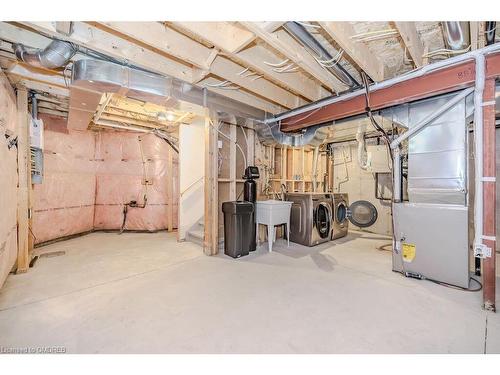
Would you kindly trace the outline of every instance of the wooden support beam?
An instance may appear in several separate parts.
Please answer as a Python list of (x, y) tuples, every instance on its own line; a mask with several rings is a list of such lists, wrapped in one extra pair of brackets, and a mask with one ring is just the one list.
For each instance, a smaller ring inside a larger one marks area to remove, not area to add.
[(218, 252), (218, 167), (218, 135), (216, 129), (210, 124), (210, 115), (212, 115), (215, 122), (216, 114), (210, 113), (206, 109), (205, 128), (205, 166), (204, 189), (205, 200), (204, 219), (204, 243), (203, 250), (206, 255), (216, 255)]
[(52, 37), (59, 38), (96, 51), (121, 61), (126, 62), (132, 62), (136, 65), (141, 67), (161, 74), (165, 74), (190, 82), (192, 75), (190, 67), (183, 63), (171, 59), (163, 58), (159, 58), (158, 54), (152, 51), (130, 43), (126, 40), (115, 36), (93, 26), (93, 25), (81, 22), (74, 22), (73, 27), (73, 33), (69, 37), (57, 32), (53, 23), (49, 22), (24, 22), (21, 24)]
[[(154, 47), (146, 48), (143, 46), (131, 43), (127, 40), (96, 27), (96, 23), (89, 23), (75, 22), (73, 28), (73, 32), (70, 37), (66, 37), (56, 31), (53, 24), (49, 22), (25, 22), (23, 24), (36, 30), (47, 34), (94, 50), (124, 62), (131, 62), (139, 67), (164, 75), (168, 75), (189, 82), (193, 82), (193, 69), (187, 65), (187, 62), (179, 62), (179, 59), (170, 59), (163, 54), (159, 54), (159, 49), (154, 50)], [(257, 108), (265, 110), (271, 113), (275, 113), (280, 111), (285, 108), (279, 106), (275, 106), (267, 100), (260, 99), (248, 93), (242, 95), (236, 94), (227, 90), (220, 90), (208, 88), (211, 91), (217, 92), (219, 94), (248, 104)], [(207, 48), (207, 59), (212, 51)]]
[(275, 71), (271, 67), (264, 62), (275, 63), (279, 62), (283, 59), (261, 45), (257, 44), (236, 53), (232, 52), (230, 45), (218, 36), (217, 30), (213, 28), (207, 29), (204, 22), (173, 22), (171, 25), (192, 38), (214, 46), (221, 50), (227, 57), (241, 65), (249, 68), (262, 75), (267, 79), (284, 88), (293, 92), (293, 93), (309, 100), (318, 100), (327, 95), (329, 93), (320, 87), (315, 80), (311, 79), (300, 72), (283, 74)]
[(384, 66), (377, 56), (372, 53), (366, 44), (354, 42), (351, 38), (352, 35), (356, 34), (352, 25), (348, 22), (318, 22), (327, 33), (349, 56), (373, 81), (380, 81), (384, 80)]
[(17, 273), (22, 273), (27, 272), (30, 263), (29, 250), (29, 220), (30, 216), (29, 209), (29, 190), (31, 186), (30, 157), (30, 150), (28, 114), (28, 95), (27, 90), (23, 87), (18, 87), (17, 92), (17, 115), (18, 137), (18, 199), (17, 216), (18, 238), (17, 267)]
[(395, 25), (398, 30), (400, 34), (404, 44), (408, 50), (416, 67), (419, 67), (423, 65), (423, 61), (424, 47), (422, 42), (418, 34), (416, 29), (415, 22), (395, 22)]
[(245, 72), (244, 74), (240, 74), (245, 68), (238, 64), (222, 56), (218, 56), (214, 61), (210, 69), (212, 73), (226, 80), (228, 80), (254, 93), (287, 109), (295, 108), (297, 96), (263, 78), (259, 78), (257, 74), (246, 77), (250, 72)]
[(72, 22), (70, 21), (57, 21), (56, 24), (56, 29), (58, 32), (63, 34), (67, 36), (71, 35), (72, 31)]
[(271, 33), (275, 31), (281, 27), (285, 22), (283, 21), (265, 21), (267, 22), (262, 22), (260, 25), (260, 27), (266, 31)]
[(167, 195), (167, 231), (171, 232), (173, 229), (173, 207), (174, 199), (173, 195), (174, 189), (174, 177), (173, 154), (174, 150), (170, 147), (168, 147), (167, 160), (167, 173), (170, 173), (170, 177), (167, 181), (166, 191)]
[(293, 108), (292, 104), (297, 100), (295, 95), (268, 81), (261, 79), (257, 82), (237, 74), (247, 68), (218, 55), (219, 50), (215, 48), (209, 48), (181, 33), (163, 24), (156, 22), (106, 22), (104, 23), (94, 23), (93, 25), (113, 34), (162, 54), (184, 61), (194, 65), (192, 83), (198, 83), (211, 73), (225, 80), (233, 82), (251, 92), (268, 101), (274, 102), (288, 109)]
[(270, 33), (264, 30), (254, 23), (250, 22), (241, 22), (245, 27), (274, 49), (287, 58), (328, 88), (335, 91), (340, 91), (344, 86), (337, 80), (327, 70), (320, 66), (318, 62), (301, 46), (296, 42), (286, 32), (280, 33)]
[(236, 170), (237, 166), (236, 159), (236, 151), (237, 131), (236, 120), (234, 125), (229, 125), (229, 136), (230, 140), (229, 145), (229, 180), (230, 178), (229, 185), (229, 201), (236, 201)]
[(483, 95), (483, 103), (485, 103), (483, 110), (483, 170), (482, 175), (486, 177), (482, 184), (483, 194), (483, 238), (482, 243), (491, 249), (491, 256), (483, 259), (483, 297), (484, 307), (486, 310), (495, 311), (496, 289), (496, 203), (496, 156), (495, 111), (495, 78), (486, 79)]

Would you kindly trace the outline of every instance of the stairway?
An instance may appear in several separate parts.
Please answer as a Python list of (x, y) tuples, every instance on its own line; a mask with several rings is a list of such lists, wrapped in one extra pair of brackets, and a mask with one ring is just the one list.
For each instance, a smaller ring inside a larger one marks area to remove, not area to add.
[(203, 217), (199, 219), (195, 225), (188, 230), (186, 234), (186, 241), (189, 241), (197, 244), (203, 247), (204, 239), (204, 217)]
[[(197, 222), (191, 229), (187, 231), (186, 236), (186, 241), (192, 242), (197, 244), (203, 247), (204, 239), (204, 216), (197, 221)], [(219, 238), (219, 251), (224, 251), (224, 240), (223, 238)]]

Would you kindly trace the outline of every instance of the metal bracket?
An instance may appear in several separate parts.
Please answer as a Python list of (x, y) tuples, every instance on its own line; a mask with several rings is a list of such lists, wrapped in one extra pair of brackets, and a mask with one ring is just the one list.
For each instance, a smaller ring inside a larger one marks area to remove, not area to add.
[(496, 182), (496, 177), (493, 177), (485, 176), (481, 178), (481, 181), (484, 182)]
[(474, 249), (474, 257), (478, 258), (482, 258), (482, 259), (491, 257), (491, 248), (483, 244), (478, 244), (480, 245), (476, 245)]
[(486, 106), (494, 106), (496, 104), (495, 100), (491, 101), (488, 101), (481, 103), (481, 106), (485, 107)]

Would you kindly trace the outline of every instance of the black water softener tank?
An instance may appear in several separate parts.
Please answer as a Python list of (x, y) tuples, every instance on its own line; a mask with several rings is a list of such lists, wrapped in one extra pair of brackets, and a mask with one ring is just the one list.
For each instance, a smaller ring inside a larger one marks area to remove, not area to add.
[(255, 180), (259, 178), (259, 172), (258, 167), (254, 166), (248, 166), (245, 171), (245, 175), (242, 177), (245, 179), (244, 186), (244, 200), (253, 203), (254, 209), (252, 215), (252, 221), (251, 236), (252, 240), (251, 244), (250, 251), (256, 250), (256, 235), (255, 212), (255, 203), (257, 199), (257, 184)]

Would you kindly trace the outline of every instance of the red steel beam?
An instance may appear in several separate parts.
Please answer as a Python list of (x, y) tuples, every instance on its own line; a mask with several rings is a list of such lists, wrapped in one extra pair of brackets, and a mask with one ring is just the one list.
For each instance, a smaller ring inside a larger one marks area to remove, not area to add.
[(491, 257), (483, 258), (483, 300), (485, 309), (495, 311), (496, 269), (495, 271), (496, 245), (495, 234), (496, 230), (495, 223), (495, 208), (496, 196), (495, 189), (496, 165), (495, 124), (495, 78), (486, 79), (483, 95), (483, 176), (490, 177), (483, 181), (483, 233), (484, 237), (482, 243), (491, 249)]
[[(475, 62), (471, 60), (454, 66), (445, 67), (422, 76), (413, 78), (370, 93), (370, 105), (373, 110), (377, 110), (453, 91), (474, 85), (475, 77)], [(295, 131), (311, 126), (334, 120), (338, 120), (365, 113), (366, 105), (364, 94), (334, 103), (281, 120), (281, 130), (286, 132)], [(487, 78), (500, 76), (500, 52), (486, 57), (486, 73)]]

